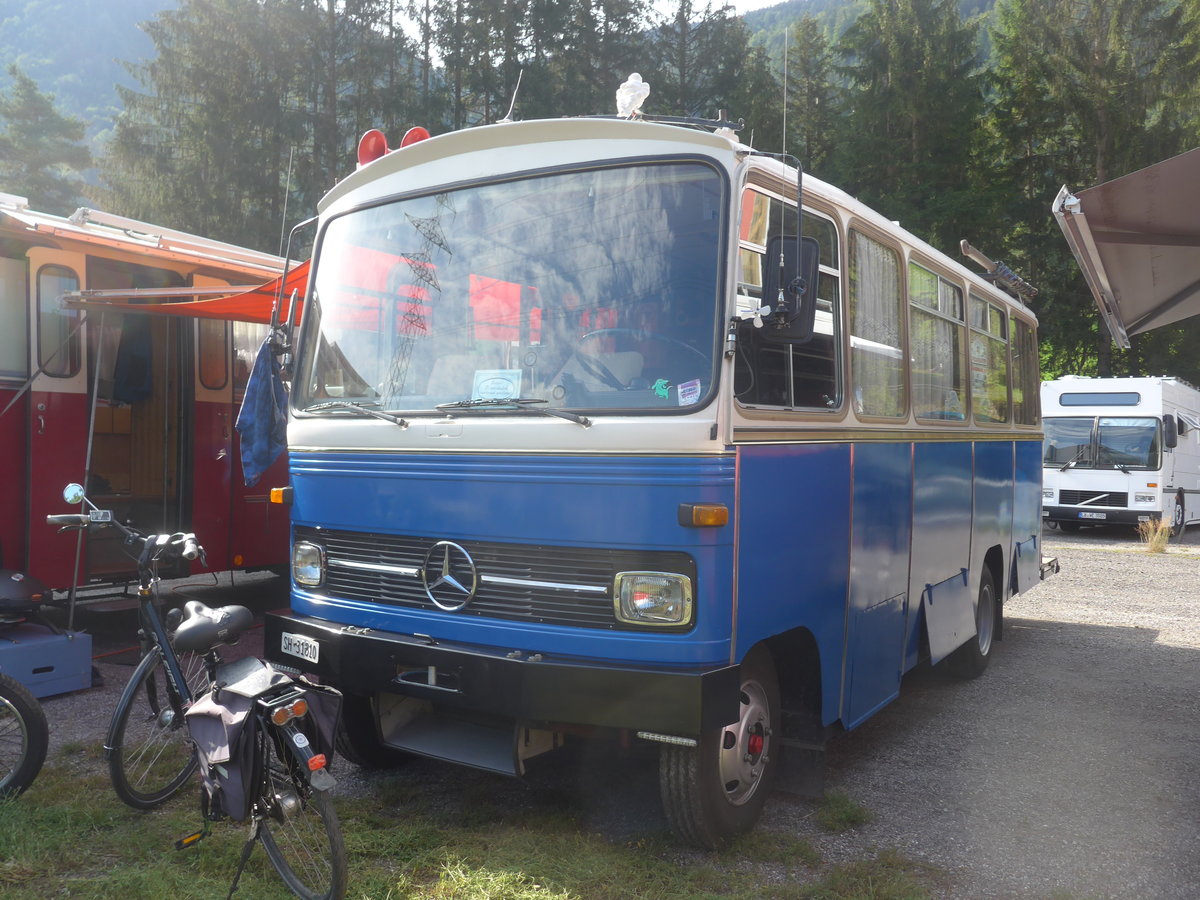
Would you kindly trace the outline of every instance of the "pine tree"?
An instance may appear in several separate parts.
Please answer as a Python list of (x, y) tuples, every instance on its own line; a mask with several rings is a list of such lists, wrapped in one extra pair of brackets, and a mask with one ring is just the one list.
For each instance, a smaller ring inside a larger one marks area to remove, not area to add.
[(839, 86), (834, 82), (833, 57), (828, 39), (815, 18), (806, 16), (792, 26), (787, 43), (788, 83), (788, 144), (790, 151), (803, 160), (806, 168), (820, 172), (832, 154), (836, 144), (841, 105)]
[(984, 107), (976, 24), (961, 21), (956, 0), (872, 0), (869, 9), (845, 33), (837, 45), (849, 83), (848, 110), (835, 161), (837, 181), (876, 208), (945, 251), (957, 245), (959, 238), (972, 232), (979, 216), (971, 177)]
[(85, 127), (82, 121), (62, 114), (55, 108), (54, 97), (41, 92), (36, 83), (14, 64), (7, 71), (13, 82), (9, 93), (0, 98), (0, 191), (27, 196), (34, 208), (64, 214), (74, 211), (84, 190), (82, 172), (91, 166), (90, 153), (84, 144)]
[(1041, 331), (1051, 349), (1046, 360), (1050, 372), (1094, 374), (1149, 372), (1197, 376), (1200, 364), (1175, 336), (1196, 328), (1192, 325), (1135, 338), (1132, 352), (1114, 355), (1109, 334), (1099, 323), (1088, 288), (1045, 208), (1061, 186), (1084, 188), (1124, 175), (1189, 148), (1195, 144), (1197, 84), (1200, 80), (1200, 37), (1196, 25), (1197, 4), (1146, 0), (1006, 0), (998, 5), (993, 40), (996, 61), (995, 100), (991, 121), (993, 155), (1001, 184), (1009, 186), (1007, 202), (994, 205), (1014, 256), (1024, 257), (1029, 270), (1051, 297), (1041, 316)]

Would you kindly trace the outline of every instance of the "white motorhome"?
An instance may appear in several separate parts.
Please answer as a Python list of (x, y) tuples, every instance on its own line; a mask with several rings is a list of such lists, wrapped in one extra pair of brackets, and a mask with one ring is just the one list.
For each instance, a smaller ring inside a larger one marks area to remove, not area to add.
[(1170, 521), (1176, 535), (1190, 522), (1200, 519), (1200, 390), (1175, 377), (1120, 377), (1098, 378), (1066, 376), (1040, 385), (1044, 433), (1043, 519), (1071, 531), (1083, 525), (1130, 524), (1161, 518)]

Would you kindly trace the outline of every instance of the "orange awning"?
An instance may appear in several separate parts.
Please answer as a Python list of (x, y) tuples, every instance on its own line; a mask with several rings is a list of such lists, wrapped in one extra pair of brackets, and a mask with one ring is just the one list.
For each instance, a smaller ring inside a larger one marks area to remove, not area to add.
[[(306, 261), (289, 270), (286, 275), (256, 287), (235, 286), (202, 289), (198, 288), (148, 289), (133, 291), (87, 291), (73, 292), (67, 295), (67, 305), (73, 308), (172, 315), (270, 324), (272, 310), (281, 288), (284, 306), (279, 318), (285, 323), (289, 314), (293, 290), (299, 298), (304, 296), (310, 263)], [(210, 298), (197, 298), (201, 294), (223, 294)], [(300, 323), (301, 303), (297, 308), (296, 324)]]

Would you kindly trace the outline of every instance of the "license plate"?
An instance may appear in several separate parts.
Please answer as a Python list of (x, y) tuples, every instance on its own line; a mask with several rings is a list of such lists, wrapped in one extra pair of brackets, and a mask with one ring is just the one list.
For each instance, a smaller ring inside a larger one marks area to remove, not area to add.
[(283, 653), (299, 657), (307, 661), (314, 663), (318, 662), (319, 656), (319, 642), (300, 635), (283, 632), (281, 636), (281, 643), (280, 648)]
[(1083, 511), (1079, 512), (1079, 518), (1092, 519), (1107, 519), (1107, 513), (1101, 512), (1094, 512)]

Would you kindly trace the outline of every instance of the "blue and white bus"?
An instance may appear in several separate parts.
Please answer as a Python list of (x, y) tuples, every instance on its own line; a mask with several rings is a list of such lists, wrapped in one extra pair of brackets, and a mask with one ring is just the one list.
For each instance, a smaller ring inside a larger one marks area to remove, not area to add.
[[(786, 745), (817, 746), (834, 731), (855, 727), (897, 696), (903, 674), (926, 658), (970, 677), (982, 672), (1001, 634), (1003, 601), (1039, 582), (1042, 471), (1035, 316), (1020, 302), (829, 184), (803, 178), (802, 242), (796, 239), (798, 171), (739, 142), (733, 133), (638, 120), (588, 118), (498, 124), (432, 137), (368, 159), (323, 199), (302, 331), (298, 338), (288, 426), (293, 584), (290, 614), (269, 617), (266, 651), (276, 662), (317, 674), (346, 692), (346, 747), (361, 761), (408, 751), (514, 774), (569, 735), (614, 729), (659, 745), (663, 807), (677, 834), (699, 846), (716, 847), (755, 824)], [(794, 280), (807, 267), (807, 291)]]

